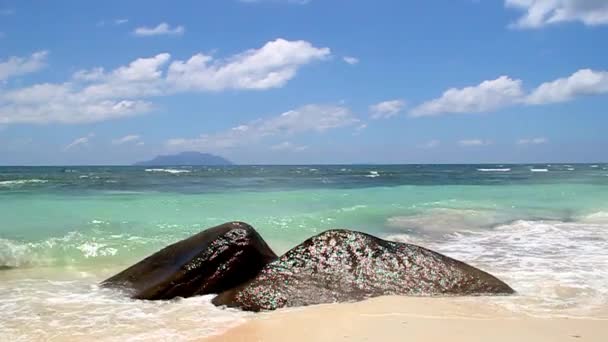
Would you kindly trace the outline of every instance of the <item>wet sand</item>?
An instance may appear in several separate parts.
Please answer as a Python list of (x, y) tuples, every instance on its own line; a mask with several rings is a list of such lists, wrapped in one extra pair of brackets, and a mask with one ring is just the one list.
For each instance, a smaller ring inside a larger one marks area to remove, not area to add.
[(608, 320), (591, 317), (585, 318), (542, 318), (511, 312), (497, 305), (484, 302), (483, 298), (427, 298), (383, 297), (355, 303), (320, 305), (303, 308), (282, 310), (259, 314), (245, 323), (229, 330), (223, 334), (204, 339), (205, 342), (230, 342), (261, 341), (265, 342), (332, 341), (443, 341), (457, 342), (486, 341), (548, 342), (561, 341), (608, 341)]

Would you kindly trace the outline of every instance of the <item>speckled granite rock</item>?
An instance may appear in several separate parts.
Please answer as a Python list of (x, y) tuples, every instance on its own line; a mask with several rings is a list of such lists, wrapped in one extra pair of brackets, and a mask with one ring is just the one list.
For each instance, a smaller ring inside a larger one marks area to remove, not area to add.
[(491, 275), (464, 263), (424, 248), (408, 244), (386, 241), (367, 234), (345, 230), (330, 230), (313, 237), (289, 251), (277, 260), (269, 264), (251, 281), (234, 289), (223, 292), (213, 300), (214, 304), (240, 308), (251, 311), (273, 310), (278, 308), (337, 302), (356, 301), (371, 297), (386, 295), (410, 295), (414, 296), (451, 295), (510, 294), (514, 292), (508, 285)]
[(258, 233), (250, 225), (240, 222), (231, 222), (204, 231), (189, 238), (173, 244), (150, 256), (120, 273), (104, 281), (102, 286), (122, 287), (130, 291), (133, 298), (153, 300), (160, 299), (170, 299), (176, 297), (187, 297), (221, 292), (239, 285), (251, 279), (268, 263), (278, 258)]

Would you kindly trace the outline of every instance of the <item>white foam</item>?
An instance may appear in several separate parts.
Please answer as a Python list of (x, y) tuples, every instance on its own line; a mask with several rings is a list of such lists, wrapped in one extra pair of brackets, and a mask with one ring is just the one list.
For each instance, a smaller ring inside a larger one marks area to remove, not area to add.
[(107, 244), (100, 243), (94, 242), (86, 242), (76, 247), (78, 250), (82, 251), (85, 258), (88, 258), (100, 256), (111, 256), (116, 255), (117, 249), (115, 248), (107, 247)]
[(87, 262), (86, 260), (92, 258), (110, 258), (119, 254), (120, 250), (130, 250), (134, 245), (126, 245), (123, 241), (136, 241), (138, 245), (152, 244), (155, 246), (162, 245), (158, 240), (163, 238), (145, 238), (136, 236), (110, 235), (104, 233), (100, 236), (89, 236), (76, 232), (71, 232), (62, 237), (53, 237), (42, 241), (28, 242), (17, 241), (0, 238), (0, 266), (23, 268), (39, 266), (75, 265), (81, 265)]
[(548, 172), (549, 170), (545, 168), (533, 168), (529, 170), (532, 172)]
[(145, 169), (146, 172), (163, 172), (172, 174), (189, 173), (191, 172), (191, 170), (175, 169), (154, 168), (153, 168), (151, 169)]
[(367, 205), (355, 205), (351, 207), (347, 207), (339, 209), (339, 211), (344, 212), (353, 212), (360, 209), (364, 209), (368, 207)]
[(482, 172), (509, 172), (512, 170), (509, 168), (480, 168), (476, 170)]
[(48, 181), (49, 180), (37, 179), (23, 179), (21, 180), (14, 180), (0, 181), (0, 186), (10, 187), (15, 186), (30, 184), (47, 183)]
[(491, 230), (472, 231), (447, 234), (443, 240), (414, 239), (410, 236), (396, 235), (389, 237), (394, 240), (418, 243), (492, 273), (507, 282), (518, 292), (518, 296), (499, 298), (498, 302), (514, 310), (542, 316), (589, 316), (606, 314), (605, 308), (608, 304), (608, 236), (608, 225), (577, 222), (545, 221), (529, 221), (521, 220), (509, 224), (501, 225)]
[(127, 296), (116, 291), (100, 288), (95, 284), (101, 279), (89, 276), (79, 277), (72, 276), (72, 280), (48, 280), (34, 274), (28, 279), (0, 279), (0, 328), (3, 341), (44, 341), (48, 340), (67, 341), (157, 341), (189, 341), (200, 340), (208, 336), (222, 332), (246, 320), (252, 314), (230, 309), (215, 308), (211, 303), (212, 295), (169, 301), (145, 301), (131, 300)]
[(380, 176), (379, 172), (377, 171), (372, 171), (374, 170), (370, 171), (368, 175), (365, 175), (365, 177), (371, 178), (375, 178)]

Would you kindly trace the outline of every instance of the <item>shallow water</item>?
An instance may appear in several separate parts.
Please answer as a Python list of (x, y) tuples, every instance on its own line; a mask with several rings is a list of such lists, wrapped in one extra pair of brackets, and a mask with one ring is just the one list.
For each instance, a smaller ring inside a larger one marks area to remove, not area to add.
[(160, 248), (208, 227), (236, 219), (251, 223), (279, 254), (312, 235), (330, 228), (352, 228), (395, 240), (419, 243), (495, 274), (517, 289), (518, 296), (495, 298), (491, 301), (515, 311), (542, 316), (601, 317), (608, 309), (608, 164), (538, 165), (279, 166), (142, 168), (138, 167), (0, 168), (0, 336), (12, 340), (146, 340), (152, 337), (169, 340), (191, 340), (217, 332), (248, 318), (248, 314), (212, 307), (208, 297), (163, 302), (131, 301), (119, 292), (97, 288), (97, 282)]

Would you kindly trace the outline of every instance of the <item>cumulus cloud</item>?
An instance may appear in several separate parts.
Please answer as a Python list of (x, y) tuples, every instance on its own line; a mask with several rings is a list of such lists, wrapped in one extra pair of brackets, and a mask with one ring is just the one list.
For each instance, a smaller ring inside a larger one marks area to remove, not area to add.
[(212, 134), (206, 134), (193, 138), (176, 138), (168, 140), (166, 144), (169, 149), (182, 150), (186, 149), (195, 150), (210, 150), (227, 149), (259, 142), (265, 139), (290, 136), (298, 134), (312, 132), (321, 133), (333, 129), (356, 125), (361, 123), (348, 108), (342, 106), (310, 104), (291, 110), (270, 118), (258, 120), (237, 126), (230, 129)]
[(350, 56), (347, 56), (343, 57), (344, 62), (348, 63), (346, 64), (354, 65), (359, 63), (359, 59), (355, 57)]
[(548, 142), (548, 139), (547, 139), (543, 137), (538, 137), (536, 138), (527, 138), (519, 139), (517, 142), (518, 145), (533, 145), (544, 144)]
[(445, 91), (441, 97), (425, 102), (409, 111), (409, 115), (413, 117), (434, 116), (453, 113), (465, 113), (488, 112), (515, 105), (541, 105), (553, 103), (570, 101), (582, 96), (587, 96), (608, 94), (608, 71), (585, 69), (580, 69), (569, 76), (543, 83), (528, 93), (523, 90), (521, 80), (513, 79), (507, 76), (502, 76), (494, 80), (484, 81), (478, 85), (461, 88), (452, 88)]
[(79, 146), (88, 145), (90, 139), (94, 137), (95, 135), (94, 133), (90, 133), (86, 136), (82, 137), (76, 139), (69, 144), (64, 147), (64, 151), (66, 151), (74, 148)]
[(163, 22), (154, 27), (140, 27), (136, 28), (133, 32), (134, 35), (142, 37), (157, 36), (161, 35), (176, 36), (183, 35), (185, 31), (184, 26), (178, 25), (180, 26), (171, 27), (167, 22)]
[(12, 77), (18, 76), (35, 72), (45, 67), (47, 59), (48, 53), (47, 51), (38, 51), (27, 57), (20, 57), (14, 56), (10, 57), (5, 61), (0, 60), (0, 81), (4, 81)]
[(389, 118), (399, 114), (405, 105), (405, 101), (397, 99), (398, 100), (394, 100), (384, 101), (370, 106), (369, 109), (371, 113), (371, 118), (376, 119)]
[(134, 143), (138, 144), (142, 141), (140, 141), (141, 137), (140, 135), (128, 135), (123, 137), (112, 140), (112, 144), (115, 145), (121, 145), (129, 143)]
[(330, 54), (330, 48), (317, 48), (307, 41), (288, 41), (281, 38), (267, 43), (259, 49), (251, 49), (226, 60), (215, 60), (212, 56), (201, 54), (195, 55), (186, 61), (175, 61), (169, 66), (167, 81), (178, 89), (188, 89), (214, 91), (229, 89), (266, 89), (280, 87), (284, 85), (295, 76), (298, 69), (303, 65), (319, 60), (326, 59)]
[[(223, 60), (216, 60), (211, 57), (200, 54), (195, 55), (186, 62), (178, 61), (171, 62), (171, 54), (161, 53), (151, 57), (136, 59), (128, 64), (108, 71), (100, 67), (77, 71), (64, 83), (42, 83), (22, 88), (10, 89), (0, 93), (0, 124), (25, 123), (45, 123), (56, 122), (70, 124), (95, 122), (138, 115), (155, 109), (149, 98), (159, 96), (165, 96), (186, 91), (219, 91), (228, 89), (259, 90), (281, 87), (294, 77), (300, 68), (317, 60), (322, 60), (329, 56), (330, 52), (329, 48), (318, 48), (305, 41), (290, 41), (279, 39), (265, 44), (262, 48), (249, 50)], [(34, 71), (44, 66), (45, 51), (26, 58), (12, 57), (5, 63), (0, 64), (0, 75), (7, 77)]]
[(481, 146), (490, 145), (491, 143), (491, 141), (479, 139), (466, 139), (458, 141), (458, 143), (460, 146), (469, 147)]
[(552, 24), (577, 21), (589, 26), (601, 25), (608, 24), (608, 1), (604, 0), (505, 0), (505, 6), (524, 11), (524, 14), (512, 24), (512, 27), (524, 29), (539, 28)]
[(526, 103), (535, 105), (559, 102), (563, 102), (571, 100), (578, 96), (606, 94), (608, 91), (608, 72), (604, 71), (596, 71), (589, 69), (582, 69), (565, 78), (560, 78), (550, 82), (543, 83), (538, 87), (526, 98)]
[(433, 116), (450, 113), (472, 113), (493, 111), (502, 107), (513, 104), (520, 100), (524, 93), (521, 80), (513, 79), (507, 76), (501, 76), (494, 80), (483, 81), (479, 85), (462, 88), (451, 88), (444, 92), (441, 97), (426, 102), (414, 108), (410, 111), (410, 115), (414, 117)]

